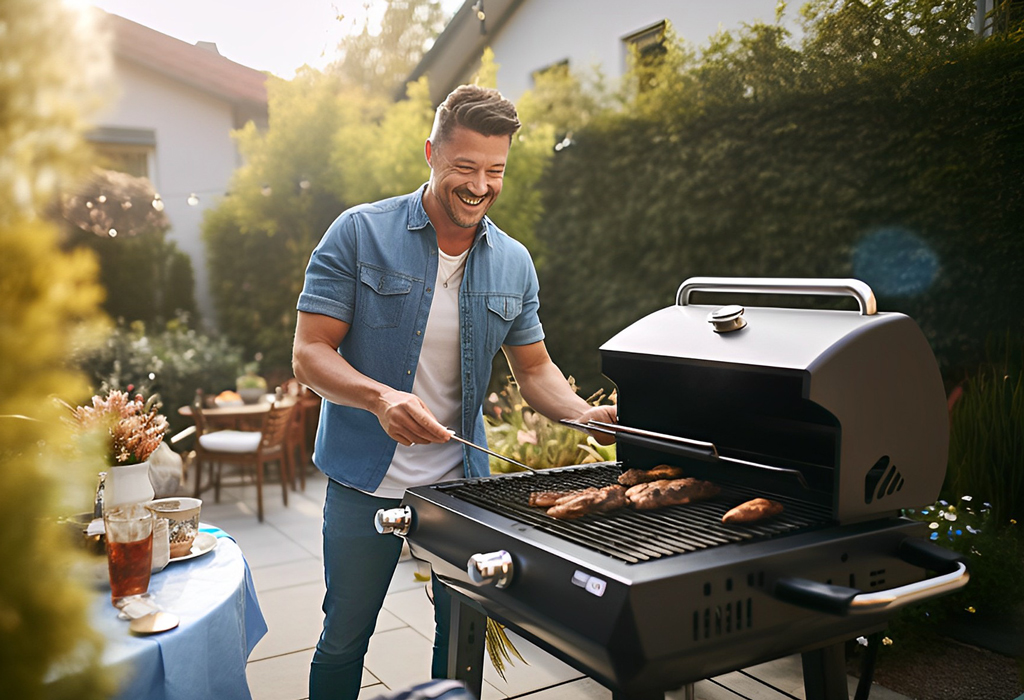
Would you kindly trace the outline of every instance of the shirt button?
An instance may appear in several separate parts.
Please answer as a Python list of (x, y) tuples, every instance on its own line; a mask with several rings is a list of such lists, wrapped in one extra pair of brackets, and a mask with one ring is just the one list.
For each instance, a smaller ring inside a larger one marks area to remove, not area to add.
[(407, 375), (411, 375), (411, 370), (407, 370)]
[(421, 335), (421, 331), (419, 330), (417, 330), (416, 333), (417, 336)]
[(432, 288), (431, 287), (427, 287), (426, 290), (427, 293), (431, 293), (432, 292)]

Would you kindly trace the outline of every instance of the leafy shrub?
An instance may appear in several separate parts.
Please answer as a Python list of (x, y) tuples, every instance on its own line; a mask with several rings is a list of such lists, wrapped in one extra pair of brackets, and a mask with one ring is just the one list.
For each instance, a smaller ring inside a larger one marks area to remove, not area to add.
[(1024, 395), (1024, 372), (1020, 371), (1024, 352), (1012, 353), (1008, 345), (1001, 360), (988, 360), (955, 389), (952, 395), (950, 449), (944, 494), (972, 494), (991, 503), (992, 515), (996, 522), (1024, 519)]
[(894, 2), (818, 2), (798, 52), (782, 31), (759, 24), (714, 42), (698, 59), (681, 56), (659, 69), (657, 87), (641, 93), (627, 109), (595, 118), (573, 134), (572, 145), (556, 154), (542, 182), (544, 212), (536, 232), (546, 256), (539, 278), (549, 352), (588, 389), (601, 383), (596, 348), (617, 331), (646, 314), (671, 304), (680, 281), (692, 276), (859, 277), (873, 286), (881, 309), (904, 311), (920, 323), (947, 377), (977, 361), (988, 329), (1022, 328), (1021, 308), (1005, 301), (1024, 295), (1021, 183), (1024, 154), (1014, 121), (1024, 107), (1024, 34), (977, 39), (966, 27), (974, 2), (899, 3), (909, 14), (894, 10)]
[(132, 389), (146, 396), (158, 393), (173, 433), (190, 424), (190, 419), (177, 415), (177, 408), (191, 402), (198, 388), (211, 395), (235, 387), (236, 378), (244, 369), (243, 352), (223, 337), (203, 334), (189, 327), (185, 316), (180, 316), (157, 332), (151, 331), (141, 322), (118, 326), (98, 350), (77, 354), (76, 362), (88, 375), (97, 391)]
[(91, 14), (77, 12), (58, 0), (6, 0), (0, 3), (2, 74), (0, 81), (0, 376), (0, 586), (0, 696), (22, 700), (97, 700), (110, 697), (117, 680), (114, 669), (102, 665), (103, 637), (90, 626), (97, 593), (90, 582), (73, 574), (79, 560), (56, 517), (70, 513), (87, 497), (102, 450), (73, 451), (74, 435), (54, 395), (73, 402), (88, 396), (85, 378), (65, 365), (68, 338), (82, 342), (102, 325), (95, 262), (86, 252), (60, 250), (57, 228), (44, 220), (45, 207), (56, 198), (56, 183), (78, 175), (85, 158), (82, 135), (93, 117), (82, 108), (95, 105), (104, 88), (111, 57), (105, 43), (89, 25)]
[(965, 587), (953, 594), (903, 608), (890, 624), (890, 636), (909, 650), (926, 645), (951, 619), (975, 615), (991, 619), (1010, 613), (1019, 607), (1024, 597), (1024, 578), (1013, 573), (1021, 571), (1024, 566), (1024, 538), (1017, 523), (998, 521), (988, 502), (978, 504), (970, 495), (964, 495), (955, 505), (944, 499), (922, 509), (904, 511), (907, 516), (928, 524), (932, 542), (964, 555), (971, 578)]
[[(596, 440), (572, 428), (551, 421), (528, 406), (522, 397), (517, 384), (511, 379), (503, 390), (489, 395), (485, 407), (485, 419), (489, 446), (493, 450), (534, 468), (550, 468), (615, 459), (615, 446), (601, 446)], [(490, 457), (491, 473), (504, 473), (519, 471), (517, 467), (497, 458)], [(605, 398), (604, 391), (599, 391), (586, 400), (593, 405), (600, 405)], [(576, 389), (574, 381), (570, 376), (569, 383)], [(609, 396), (609, 403), (615, 399)]]

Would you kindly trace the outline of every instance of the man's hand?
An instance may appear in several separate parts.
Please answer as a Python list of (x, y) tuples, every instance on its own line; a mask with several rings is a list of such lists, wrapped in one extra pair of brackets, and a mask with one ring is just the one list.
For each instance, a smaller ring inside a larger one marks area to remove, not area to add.
[[(603, 405), (592, 407), (581, 414), (577, 422), (586, 424), (590, 420), (613, 424), (617, 422), (617, 407), (614, 405)], [(607, 445), (612, 444), (615, 440), (615, 436), (602, 432), (592, 431), (588, 431), (588, 434), (594, 437), (597, 442), (603, 445)]]
[(381, 395), (378, 408), (374, 411), (382, 427), (390, 437), (405, 446), (417, 444), (448, 442), (450, 435), (446, 428), (439, 423), (421, 399), (413, 394), (395, 390), (388, 390)]

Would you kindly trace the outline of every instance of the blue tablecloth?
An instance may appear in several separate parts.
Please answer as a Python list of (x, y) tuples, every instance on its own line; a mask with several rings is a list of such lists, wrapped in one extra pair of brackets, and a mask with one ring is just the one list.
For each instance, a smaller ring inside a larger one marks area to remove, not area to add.
[(140, 638), (129, 633), (127, 621), (117, 619), (118, 611), (110, 604), (109, 588), (94, 601), (92, 616), (95, 625), (108, 639), (103, 663), (120, 675), (121, 681), (116, 698), (120, 700), (252, 700), (244, 672), (248, 655), (268, 630), (258, 603), (250, 571), (237, 544), (221, 530), (204, 525), (203, 529), (217, 536), (217, 545), (210, 553), (188, 560), (170, 563), (164, 570), (152, 576), (149, 591), (161, 608), (179, 616), (180, 624), (175, 630)]

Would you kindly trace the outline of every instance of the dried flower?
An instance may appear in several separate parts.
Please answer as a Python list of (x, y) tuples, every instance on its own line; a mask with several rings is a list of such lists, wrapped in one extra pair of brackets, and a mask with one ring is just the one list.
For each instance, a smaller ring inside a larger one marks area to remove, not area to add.
[(72, 408), (72, 422), (85, 432), (105, 428), (109, 433), (111, 463), (116, 466), (144, 462), (161, 444), (168, 426), (166, 418), (158, 412), (159, 405), (154, 396), (146, 403), (139, 394), (133, 400), (126, 392), (112, 391), (104, 398), (97, 395), (92, 397), (92, 405)]

